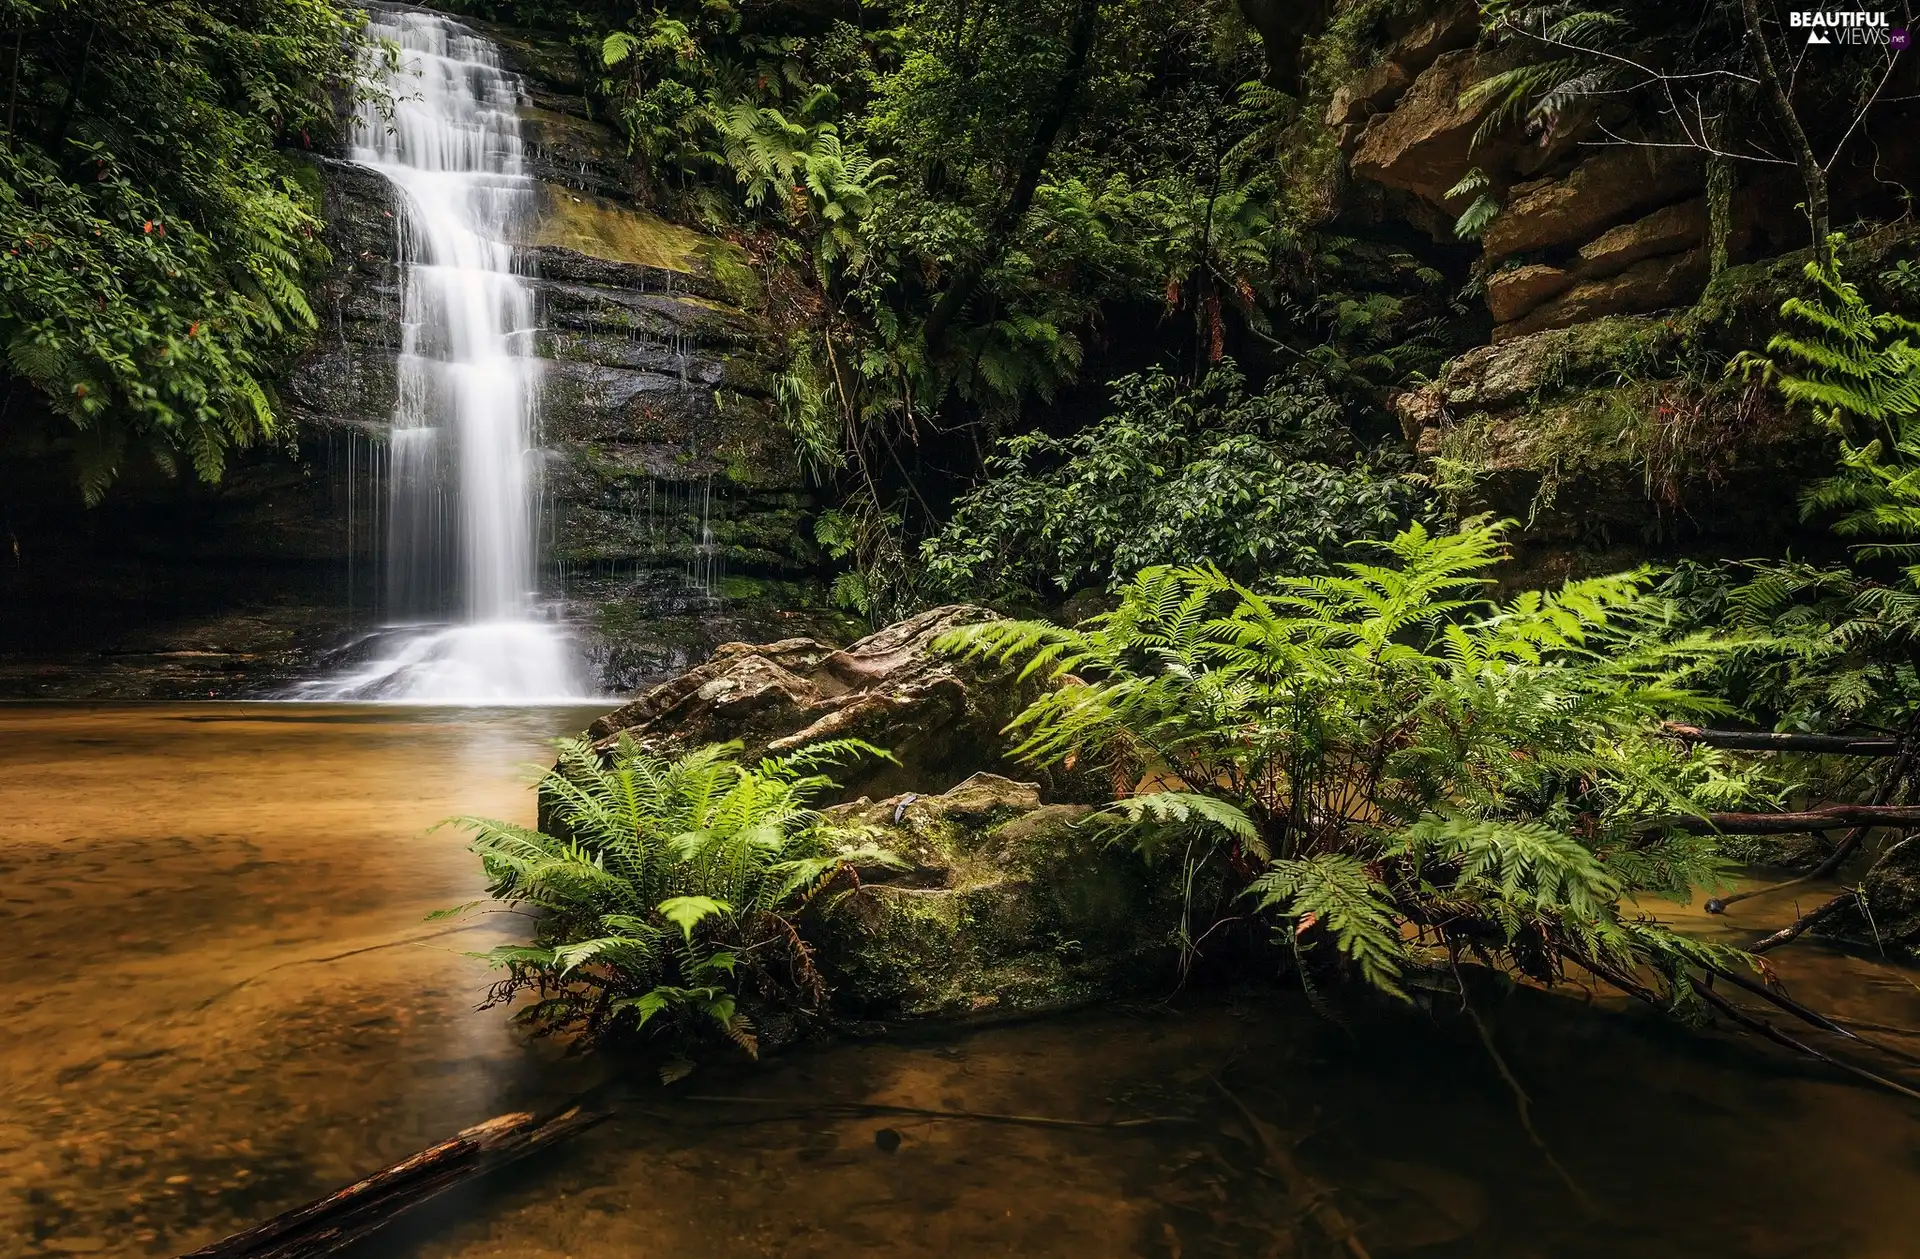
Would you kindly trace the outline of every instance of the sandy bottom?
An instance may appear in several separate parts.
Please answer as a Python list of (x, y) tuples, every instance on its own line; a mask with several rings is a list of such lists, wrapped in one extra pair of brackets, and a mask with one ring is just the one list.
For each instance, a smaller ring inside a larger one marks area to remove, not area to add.
[[(923, 1043), (839, 1044), (745, 1070), (709, 1066), (671, 1091), (635, 1082), (616, 1121), (437, 1206), (378, 1244), (378, 1254), (436, 1259), (779, 1255), (1266, 1256), (1336, 1254), (1304, 1193), (1265, 1152), (1249, 1113), (1276, 1134), (1373, 1255), (1907, 1259), (1920, 1247), (1920, 1104), (1859, 1088), (1760, 1048), (1685, 1033), (1633, 1015), (1579, 1010), (1568, 998), (1523, 992), (1482, 1002), (1502, 1052), (1531, 1097), (1536, 1130), (1595, 1208), (1588, 1213), (1521, 1128), (1512, 1093), (1461, 1020), (1412, 1014), (1335, 1026), (1289, 995), (1209, 995)], [(545, 737), (583, 725), (586, 712), (185, 705), (0, 707), (0, 932), (10, 959), (0, 982), (0, 1254), (174, 1255), (302, 1201), (497, 1112), (551, 1102), (597, 1081), (596, 1068), (517, 1041), (498, 1012), (474, 1011), (485, 970), (464, 953), (512, 934), (513, 918), (487, 918), (453, 935), (424, 915), (478, 894), (478, 874), (458, 832), (426, 828), (455, 811), (529, 817), (522, 763), (539, 759)], [(1920, 1027), (1914, 976), (1876, 961), (1805, 948), (1780, 959), (1801, 998), (1856, 1018)], [(1163, 1122), (1135, 1128), (1070, 1128), (921, 1116), (848, 1116), (834, 1106), (853, 1102), (1096, 1121), (1150, 1116)], [(1741, 937), (1789, 918), (1784, 897), (1743, 903), (1732, 921), (1685, 917)]]

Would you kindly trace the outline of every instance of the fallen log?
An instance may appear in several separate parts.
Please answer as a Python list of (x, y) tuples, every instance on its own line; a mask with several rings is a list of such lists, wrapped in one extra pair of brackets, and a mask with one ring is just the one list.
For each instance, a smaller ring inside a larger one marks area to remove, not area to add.
[(1835, 804), (1804, 811), (1771, 813), (1745, 812), (1710, 813), (1692, 816), (1681, 815), (1651, 821), (1640, 827), (1643, 832), (1671, 829), (1693, 833), (1776, 834), (1823, 831), (1853, 827), (1920, 827), (1920, 805)]
[(404, 1212), (461, 1183), (494, 1170), (601, 1121), (607, 1115), (574, 1107), (543, 1120), (527, 1112), (503, 1115), (484, 1122), (330, 1194), (188, 1254), (181, 1259), (309, 1259), (335, 1253), (384, 1227)]
[(1662, 727), (1662, 732), (1683, 742), (1732, 750), (1791, 752), (1849, 756), (1888, 757), (1898, 755), (1908, 749), (1906, 741), (1898, 738), (1803, 734), (1713, 729), (1671, 722)]

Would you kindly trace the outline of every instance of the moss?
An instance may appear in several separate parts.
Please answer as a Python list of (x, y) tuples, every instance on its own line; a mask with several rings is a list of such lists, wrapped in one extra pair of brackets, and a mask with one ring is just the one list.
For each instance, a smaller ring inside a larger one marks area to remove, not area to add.
[(765, 289), (758, 274), (750, 264), (744, 252), (729, 243), (709, 238), (703, 249), (703, 257), (710, 273), (722, 292), (734, 305), (747, 310), (759, 310), (765, 302)]
[[(607, 262), (719, 278), (719, 259), (727, 259), (726, 268), (743, 267), (737, 247), (682, 226), (672, 224), (644, 211), (624, 207), (598, 197), (545, 184), (545, 204), (530, 244), (565, 249)], [(686, 300), (697, 303), (701, 300), (689, 295)]]

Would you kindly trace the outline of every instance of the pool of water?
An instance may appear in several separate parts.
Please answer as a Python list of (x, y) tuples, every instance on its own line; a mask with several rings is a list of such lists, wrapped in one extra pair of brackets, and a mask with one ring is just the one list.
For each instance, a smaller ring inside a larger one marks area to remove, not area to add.
[[(708, 1066), (672, 1090), (633, 1081), (613, 1122), (446, 1202), (376, 1244), (391, 1259), (897, 1254), (1095, 1257), (1338, 1254), (1315, 1205), (1334, 1204), (1367, 1254), (1558, 1259), (1562, 1256), (1909, 1257), (1920, 1234), (1920, 1104), (1855, 1086), (1763, 1047), (1681, 1032), (1603, 1001), (1523, 991), (1480, 998), (1480, 1008), (1571, 1188), (1521, 1127), (1512, 1090), (1446, 1000), (1395, 1016), (1321, 1017), (1295, 994), (1208, 993), (937, 1039), (812, 1047), (759, 1067)], [(475, 898), (481, 883), (459, 832), (429, 827), (454, 812), (529, 819), (526, 765), (591, 711), (214, 705), (0, 706), (0, 1010), (0, 1254), (174, 1255), (293, 1205), (498, 1112), (545, 1105), (602, 1081), (602, 1067), (517, 1038), (498, 1011), (476, 1011), (486, 970), (466, 953), (515, 934), (511, 914), (429, 923), (429, 911)], [(1796, 946), (1778, 960), (1798, 996), (1857, 1019), (1920, 1027), (1915, 976), (1876, 959)], [(1726, 920), (1678, 910), (1696, 929), (1741, 938), (1790, 918), (1792, 893), (1742, 903)], [(1145, 1119), (1139, 1127), (1060, 1127), (1007, 1119)], [(874, 1103), (944, 1114), (859, 1113), (849, 1106)]]

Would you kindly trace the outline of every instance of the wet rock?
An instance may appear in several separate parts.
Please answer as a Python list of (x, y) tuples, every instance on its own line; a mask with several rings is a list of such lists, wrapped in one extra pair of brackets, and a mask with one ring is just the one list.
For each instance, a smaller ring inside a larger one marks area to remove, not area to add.
[(1180, 919), (1175, 880), (1151, 875), (1143, 858), (1083, 823), (1098, 791), (1069, 774), (1022, 782), (1003, 729), (1035, 691), (1011, 669), (958, 661), (930, 646), (952, 628), (992, 619), (987, 609), (955, 605), (930, 610), (840, 649), (813, 638), (723, 645), (704, 663), (595, 722), (587, 733), (604, 745), (624, 736), (659, 754), (738, 739), (748, 759), (851, 736), (891, 750), (896, 763), (867, 761), (838, 770), (843, 799), (825, 815), (848, 849), (878, 845), (904, 863), (859, 869), (859, 889), (806, 927), (838, 1014), (856, 1020), (968, 1015), (1042, 1007), (1128, 991), (1165, 977), (1173, 956), (1168, 933)]
[(648, 749), (665, 752), (738, 739), (748, 759), (787, 752), (830, 739), (857, 738), (888, 750), (898, 763), (870, 762), (841, 771), (839, 778), (848, 792), (886, 790), (940, 791), (979, 769), (1010, 768), (1002, 728), (1019, 709), (1024, 691), (1013, 683), (1010, 670), (963, 662), (932, 650), (933, 641), (952, 628), (992, 619), (992, 612), (973, 606), (952, 605), (929, 610), (840, 649), (813, 638), (795, 638), (764, 645), (728, 643), (705, 662), (593, 723), (588, 735), (605, 743), (623, 733)]
[(1495, 320), (1503, 323), (1516, 319), (1573, 285), (1575, 277), (1567, 271), (1554, 267), (1536, 264), (1499, 270), (1488, 277), (1486, 285), (1489, 308)]
[(1610, 276), (1644, 259), (1686, 252), (1705, 243), (1708, 230), (1708, 210), (1704, 197), (1669, 206), (1629, 223), (1608, 230), (1579, 250), (1578, 276), (1584, 280)]
[(1582, 245), (1607, 228), (1633, 216), (1701, 189), (1704, 180), (1697, 156), (1623, 145), (1604, 149), (1579, 164), (1565, 178), (1536, 180), (1513, 187), (1500, 215), (1488, 226), (1483, 238), (1487, 258), (1494, 259), (1524, 252)]
[(1613, 276), (1579, 283), (1565, 293), (1537, 307), (1520, 319), (1496, 326), (1493, 335), (1497, 342), (1541, 330), (1564, 328), (1613, 315), (1642, 313), (1683, 305), (1698, 295), (1707, 278), (1707, 259), (1704, 249), (1695, 249), (1683, 254), (1644, 259)]
[(867, 797), (829, 811), (830, 822), (908, 859), (913, 869), (905, 873), (877, 871), (825, 926), (819, 956), (839, 1013), (857, 1019), (968, 1015), (1042, 1007), (1138, 990), (1168, 974), (1174, 956), (1167, 931), (1179, 918), (1165, 879), (1154, 879), (1137, 853), (1109, 844), (1097, 830), (1082, 825), (1090, 806), (1042, 803), (1039, 786), (983, 772), (934, 797), (905, 794), (875, 801)]

